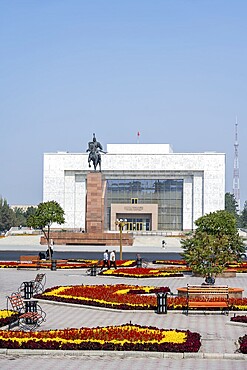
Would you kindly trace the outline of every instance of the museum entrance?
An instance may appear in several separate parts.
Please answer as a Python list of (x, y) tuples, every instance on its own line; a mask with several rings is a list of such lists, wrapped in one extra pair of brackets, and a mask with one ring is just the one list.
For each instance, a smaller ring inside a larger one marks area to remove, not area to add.
[(126, 229), (128, 231), (150, 231), (151, 229), (151, 221), (148, 217), (148, 219), (136, 218), (127, 218)]
[(153, 205), (148, 204), (148, 205), (143, 204), (139, 205), (117, 204), (111, 204), (111, 215), (110, 222), (111, 220), (110, 226), (112, 231), (117, 229), (116, 225), (116, 221), (121, 219), (125, 221), (124, 231), (133, 232), (148, 232), (152, 231), (157, 230), (157, 224), (158, 206), (157, 204)]

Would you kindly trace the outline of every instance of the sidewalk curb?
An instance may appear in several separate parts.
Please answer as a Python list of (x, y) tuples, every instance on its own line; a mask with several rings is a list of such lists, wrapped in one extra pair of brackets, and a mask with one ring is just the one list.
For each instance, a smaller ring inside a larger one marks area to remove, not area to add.
[(167, 352), (163, 352), (125, 351), (91, 351), (79, 350), (75, 351), (71, 350), (54, 350), (32, 349), (10, 349), (0, 348), (0, 354), (8, 356), (48, 356), (52, 355), (61, 356), (92, 357), (116, 357), (116, 356), (124, 358), (130, 357), (135, 358), (141, 357), (142, 358), (152, 358), (150, 357), (159, 358), (182, 359), (204, 359), (206, 360), (211, 359), (243, 360), (247, 360), (247, 354), (216, 353), (195, 353), (191, 352), (183, 353)]
[(123, 310), (115, 308), (105, 307), (96, 306), (90, 305), (86, 305), (74, 303), (70, 303), (64, 302), (54, 301), (42, 299), (39, 298), (38, 301), (39, 303), (53, 305), (58, 305), (70, 307), (79, 308), (89, 309), (107, 311), (115, 312), (128, 313), (126, 312), (133, 313), (139, 313), (137, 314), (144, 313), (157, 313), (153, 310), (134, 310), (129, 309)]
[[(243, 323), (234, 321), (230, 321), (226, 323), (226, 325), (239, 326), (246, 327), (247, 325), (247, 323)], [(245, 312), (243, 311), (241, 311), (241, 314), (244, 313), (246, 314), (246, 310)]]

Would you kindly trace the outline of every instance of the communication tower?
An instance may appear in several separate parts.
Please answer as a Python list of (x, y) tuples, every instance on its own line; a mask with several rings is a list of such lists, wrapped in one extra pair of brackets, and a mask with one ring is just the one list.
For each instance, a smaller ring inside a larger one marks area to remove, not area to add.
[(238, 150), (239, 146), (238, 141), (238, 126), (237, 119), (236, 117), (235, 129), (235, 133), (234, 152), (234, 161), (233, 180), (233, 194), (235, 198), (237, 205), (237, 211), (239, 214), (240, 210), (240, 194), (239, 175), (239, 161)]

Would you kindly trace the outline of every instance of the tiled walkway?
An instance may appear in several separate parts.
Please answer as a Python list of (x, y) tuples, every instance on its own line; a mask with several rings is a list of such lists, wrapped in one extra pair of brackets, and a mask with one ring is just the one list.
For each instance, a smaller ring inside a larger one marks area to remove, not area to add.
[[(202, 345), (200, 353), (212, 354), (214, 359), (162, 359), (156, 358), (149, 352), (149, 358), (129, 358), (126, 352), (121, 355), (107, 355), (93, 357), (87, 356), (80, 357), (72, 356), (60, 357), (59, 353), (51, 356), (24, 356), (0, 355), (0, 369), (34, 369), (34, 362), (43, 369), (74, 369), (78, 368), (89, 369), (105, 369), (109, 370), (122, 369), (155, 369), (159, 368), (166, 369), (229, 369), (247, 369), (247, 360), (234, 359), (215, 359), (224, 353), (230, 356), (236, 354), (236, 342), (239, 337), (247, 333), (247, 326), (240, 326), (229, 324), (229, 316), (218, 314), (191, 314), (187, 316), (181, 313), (170, 312), (166, 315), (159, 315), (154, 312), (122, 312), (110, 310), (81, 307), (70, 307), (42, 302), (41, 304), (47, 315), (47, 319), (40, 329), (52, 329), (87, 326), (87, 327), (114, 325), (130, 322), (143, 325), (149, 325), (169, 329), (184, 329), (199, 332), (202, 337)], [(93, 277), (87, 276), (84, 270), (60, 270), (54, 271), (46, 270), (47, 279), (46, 288), (58, 285), (97, 284), (110, 284), (124, 283), (140, 285), (169, 286), (175, 294), (176, 288), (184, 286), (188, 283), (193, 284), (200, 284), (203, 279), (189, 276), (181, 278), (126, 279), (100, 276)], [(35, 278), (37, 271), (6, 269), (0, 269), (0, 309), (6, 308), (6, 296), (17, 290), (21, 283)], [(240, 275), (238, 277), (229, 279), (217, 279), (217, 284), (224, 284), (235, 287), (246, 288), (247, 277)]]

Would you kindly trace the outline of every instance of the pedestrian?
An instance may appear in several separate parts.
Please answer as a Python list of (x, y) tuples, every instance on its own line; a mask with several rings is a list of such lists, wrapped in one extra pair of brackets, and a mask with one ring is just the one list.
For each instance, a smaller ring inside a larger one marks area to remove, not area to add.
[(50, 248), (47, 248), (46, 254), (46, 258), (48, 261), (51, 257), (52, 259), (53, 254), (53, 250), (50, 245)]
[(117, 268), (116, 265), (116, 257), (115, 250), (113, 250), (110, 254), (110, 267), (109, 267), (110, 269), (112, 265), (115, 269)]
[(103, 264), (101, 270), (102, 271), (105, 266), (108, 270), (109, 266), (109, 259), (108, 250), (105, 250), (104, 254), (103, 255)]
[(43, 252), (39, 252), (39, 256), (40, 260), (45, 260), (45, 254)]
[(141, 268), (142, 266), (142, 259), (140, 254), (137, 254), (136, 257), (136, 266), (137, 268)]

